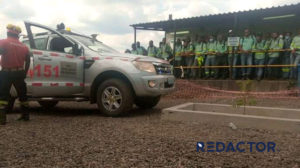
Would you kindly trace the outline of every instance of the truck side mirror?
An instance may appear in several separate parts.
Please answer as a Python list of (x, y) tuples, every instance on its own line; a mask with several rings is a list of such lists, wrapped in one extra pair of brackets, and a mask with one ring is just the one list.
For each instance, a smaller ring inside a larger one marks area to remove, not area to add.
[(77, 43), (75, 43), (75, 45), (73, 47), (74, 54), (78, 56), (82, 54), (82, 49), (80, 48), (79, 47)]

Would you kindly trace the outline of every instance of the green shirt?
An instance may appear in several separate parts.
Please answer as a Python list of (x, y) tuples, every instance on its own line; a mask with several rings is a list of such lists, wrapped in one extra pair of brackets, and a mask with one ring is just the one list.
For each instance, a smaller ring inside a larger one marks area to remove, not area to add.
[[(207, 43), (207, 52), (216, 52), (217, 50), (217, 44), (214, 40), (214, 42), (211, 42)], [(207, 55), (210, 57), (214, 57), (216, 55)]]
[(175, 48), (175, 61), (181, 61), (182, 57), (181, 58), (182, 45), (176, 45)]
[(144, 55), (144, 51), (142, 47), (137, 47), (137, 50), (136, 48), (138, 55)]
[(200, 42), (202, 43), (196, 43), (195, 46), (195, 55), (198, 56), (205, 56), (203, 54), (206, 52), (207, 48), (206, 43)]
[(219, 42), (219, 40), (216, 45), (216, 51), (222, 54), (226, 52), (227, 47), (226, 43), (222, 41), (223, 42)]
[(172, 52), (172, 50), (169, 44), (162, 44), (161, 51), (162, 49), (161, 53), (162, 52), (161, 58), (166, 59), (169, 57)]
[[(278, 38), (274, 40), (273, 38), (270, 43), (269, 50), (274, 50), (283, 49), (283, 47), (284, 43), (282, 39)], [(279, 52), (270, 52), (269, 55), (270, 59), (271, 58), (279, 57)]]
[(255, 53), (255, 59), (265, 59), (265, 52), (262, 52), (261, 50), (265, 51), (267, 48), (266, 43), (263, 39), (261, 42), (255, 42), (252, 48), (252, 49)]
[(136, 50), (131, 50), (131, 54), (133, 54), (138, 55), (138, 51)]
[(300, 35), (298, 35), (294, 37), (291, 44), (290, 48), (293, 49), (297, 49), (299, 50), (295, 52), (298, 54), (300, 54)]
[(153, 47), (148, 47), (147, 54), (148, 56), (155, 57), (157, 56), (157, 49), (154, 45)]
[(247, 36), (249, 37), (243, 37), (241, 40), (241, 46), (243, 50), (247, 51), (251, 50), (254, 43), (255, 42), (253, 37), (251, 36)]

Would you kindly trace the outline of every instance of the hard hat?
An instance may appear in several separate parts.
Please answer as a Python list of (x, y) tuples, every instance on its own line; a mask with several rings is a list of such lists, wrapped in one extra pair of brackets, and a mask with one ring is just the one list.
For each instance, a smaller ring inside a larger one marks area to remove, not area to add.
[(20, 27), (18, 26), (16, 26), (12, 24), (8, 24), (6, 27), (7, 28), (7, 32), (14, 33), (12, 34), (17, 34), (17, 35), (21, 33), (22, 31)]

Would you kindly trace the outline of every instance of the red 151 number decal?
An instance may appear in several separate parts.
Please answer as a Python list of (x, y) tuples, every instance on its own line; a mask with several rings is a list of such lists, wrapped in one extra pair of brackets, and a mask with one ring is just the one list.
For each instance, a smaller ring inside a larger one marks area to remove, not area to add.
[[(30, 69), (28, 73), (30, 74), (28, 74), (30, 77), (31, 79), (36, 71), (37, 73), (37, 77), (41, 77), (43, 75), (45, 77), (51, 77), (53, 72), (54, 74), (55, 72), (55, 77), (59, 77), (59, 66), (56, 66), (52, 68), (52, 66), (50, 65), (44, 65), (42, 69), (42, 66), (40, 64), (36, 65), (33, 69), (34, 70)], [(43, 74), (41, 74), (42, 72), (43, 69)]]

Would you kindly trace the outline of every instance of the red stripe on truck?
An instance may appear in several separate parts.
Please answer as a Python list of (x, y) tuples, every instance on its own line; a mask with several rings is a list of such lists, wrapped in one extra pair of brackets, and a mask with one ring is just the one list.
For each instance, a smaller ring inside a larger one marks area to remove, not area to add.
[(39, 51), (33, 51), (33, 54), (38, 55), (43, 55), (43, 52)]
[(42, 83), (32, 83), (32, 86), (39, 87), (43, 86), (42, 85)]
[(73, 87), (75, 85), (72, 83), (66, 83), (65, 85), (68, 87)]
[(59, 56), (59, 54), (55, 53), (50, 53), (50, 56)]
[(70, 55), (66, 55), (67, 58), (74, 58), (74, 56)]

